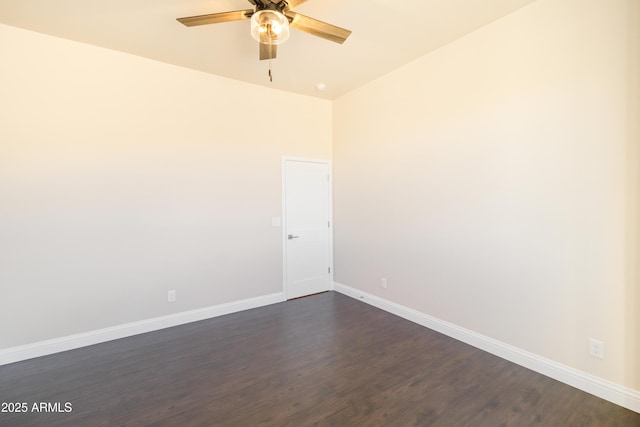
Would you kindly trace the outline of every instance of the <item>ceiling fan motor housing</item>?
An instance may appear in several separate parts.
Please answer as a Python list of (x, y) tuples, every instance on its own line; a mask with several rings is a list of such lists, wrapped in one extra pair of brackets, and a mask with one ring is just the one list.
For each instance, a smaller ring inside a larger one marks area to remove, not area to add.
[(272, 10), (277, 11), (283, 14), (289, 9), (289, 2), (286, 0), (248, 0), (251, 4), (255, 5), (256, 12), (263, 10)]

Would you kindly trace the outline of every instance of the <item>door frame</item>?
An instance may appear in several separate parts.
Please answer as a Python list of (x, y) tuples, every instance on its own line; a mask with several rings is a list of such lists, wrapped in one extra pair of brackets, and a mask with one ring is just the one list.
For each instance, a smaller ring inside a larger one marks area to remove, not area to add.
[(283, 287), (284, 296), (288, 301), (287, 270), (287, 242), (286, 193), (286, 162), (316, 163), (328, 165), (328, 199), (329, 237), (328, 242), (329, 248), (329, 286), (328, 290), (334, 290), (334, 259), (333, 236), (334, 225), (333, 218), (333, 190), (332, 161), (325, 159), (304, 158), (298, 157), (282, 156), (281, 163), (282, 197), (282, 220), (281, 227), (282, 231), (281, 235), (282, 249)]

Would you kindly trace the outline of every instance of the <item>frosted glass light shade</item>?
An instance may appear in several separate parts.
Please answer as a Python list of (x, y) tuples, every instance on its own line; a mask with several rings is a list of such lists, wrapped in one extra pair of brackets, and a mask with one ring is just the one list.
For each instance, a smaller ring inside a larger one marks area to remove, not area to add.
[(253, 14), (251, 18), (251, 33), (253, 38), (258, 42), (270, 44), (280, 44), (286, 41), (289, 37), (289, 23), (287, 17), (275, 10), (262, 10)]

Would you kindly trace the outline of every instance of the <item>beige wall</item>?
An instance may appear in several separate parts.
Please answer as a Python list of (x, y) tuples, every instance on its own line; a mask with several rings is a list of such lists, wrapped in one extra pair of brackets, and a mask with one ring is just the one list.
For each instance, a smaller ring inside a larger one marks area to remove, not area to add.
[[(414, 62), (333, 102), (335, 241), (335, 277), (338, 282), (387, 299), (561, 363), (635, 389), (640, 389), (638, 337), (640, 333), (637, 266), (638, 242), (638, 107), (637, 27), (629, 17), (639, 13), (636, 0), (541, 0)], [(589, 336), (606, 342), (604, 361), (588, 356)], [(380, 277), (388, 279), (388, 289), (381, 289)]]
[(627, 125), (628, 129), (627, 180), (628, 180), (627, 193), (628, 212), (627, 219), (627, 274), (626, 303), (625, 312), (627, 317), (626, 338), (628, 348), (625, 364), (628, 368), (628, 375), (636, 385), (640, 384), (640, 328), (640, 1), (629, 0), (628, 18), (627, 25), (628, 30), (627, 47), (629, 64), (627, 76), (628, 80), (628, 90), (627, 94), (628, 102)]
[[(0, 349), (282, 291), (281, 229), (271, 227), (271, 218), (281, 216), (281, 155), (330, 159), (331, 153), (331, 102), (258, 87), (111, 51), (0, 25), (0, 271)], [(177, 301), (171, 305), (166, 302), (168, 289), (177, 290)]]

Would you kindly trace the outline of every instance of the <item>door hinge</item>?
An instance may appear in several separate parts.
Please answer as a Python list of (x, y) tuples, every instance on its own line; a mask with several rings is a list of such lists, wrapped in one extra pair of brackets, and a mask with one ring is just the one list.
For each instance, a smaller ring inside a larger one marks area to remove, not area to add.
[(330, 275), (331, 271), (331, 269), (329, 266), (328, 268), (328, 272)]
[(330, 228), (330, 221), (328, 221), (328, 228)]

